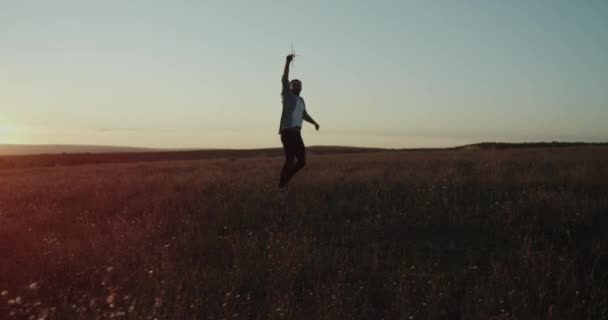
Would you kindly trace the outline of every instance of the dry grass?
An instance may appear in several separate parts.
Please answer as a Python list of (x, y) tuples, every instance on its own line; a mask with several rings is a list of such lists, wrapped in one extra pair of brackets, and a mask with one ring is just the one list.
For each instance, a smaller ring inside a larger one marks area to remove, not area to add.
[(0, 170), (0, 318), (85, 319), (538, 319), (608, 319), (608, 236), (604, 229), (608, 224), (608, 147), (486, 151), (422, 151), (310, 156), (309, 165), (292, 183), (287, 209), (279, 204), (275, 187), (281, 157), (264, 157), (89, 165), (70, 167)]

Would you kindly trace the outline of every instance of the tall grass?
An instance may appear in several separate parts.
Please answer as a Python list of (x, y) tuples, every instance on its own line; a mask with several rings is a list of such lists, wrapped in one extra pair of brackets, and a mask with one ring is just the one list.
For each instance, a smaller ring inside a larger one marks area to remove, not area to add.
[(0, 171), (0, 318), (85, 319), (536, 319), (608, 319), (608, 237), (603, 229), (608, 225), (608, 148), (588, 148), (485, 151), (438, 151), (394, 152), (338, 155), (310, 155), (309, 164), (292, 182), (286, 206), (275, 191), (280, 157), (157, 162), (10, 170)]

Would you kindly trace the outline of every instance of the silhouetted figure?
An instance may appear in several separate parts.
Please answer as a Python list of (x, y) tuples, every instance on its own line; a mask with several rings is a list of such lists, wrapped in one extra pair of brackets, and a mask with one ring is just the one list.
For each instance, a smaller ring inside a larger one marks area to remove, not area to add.
[(305, 166), (306, 162), (305, 147), (301, 135), (301, 129), (303, 120), (315, 125), (316, 130), (319, 130), (320, 126), (307, 112), (304, 100), (300, 95), (302, 89), (302, 85), (301, 81), (296, 79), (289, 81), (289, 72), (290, 64), (295, 55), (291, 54), (286, 57), (286, 61), (282, 78), (282, 111), (279, 132), (283, 146), (285, 155), (285, 162), (281, 171), (280, 177), (279, 188), (285, 189), (290, 179), (301, 169)]

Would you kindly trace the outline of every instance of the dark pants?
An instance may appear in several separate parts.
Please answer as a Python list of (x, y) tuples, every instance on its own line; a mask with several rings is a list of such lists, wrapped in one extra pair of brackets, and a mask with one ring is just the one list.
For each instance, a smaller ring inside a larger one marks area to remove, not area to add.
[[(280, 176), (279, 188), (282, 188), (286, 186), (291, 178), (301, 169), (305, 166), (306, 162), (305, 157), (305, 147), (301, 136), (300, 131), (285, 131), (281, 133), (281, 139), (285, 155), (285, 161)], [(297, 161), (293, 162), (297, 159)]]

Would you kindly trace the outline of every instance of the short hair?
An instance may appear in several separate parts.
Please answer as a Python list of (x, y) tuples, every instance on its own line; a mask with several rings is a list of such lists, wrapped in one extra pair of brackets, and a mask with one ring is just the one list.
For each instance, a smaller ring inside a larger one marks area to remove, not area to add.
[(301, 81), (298, 79), (293, 79), (290, 81), (290, 85), (297, 82), (301, 84)]

